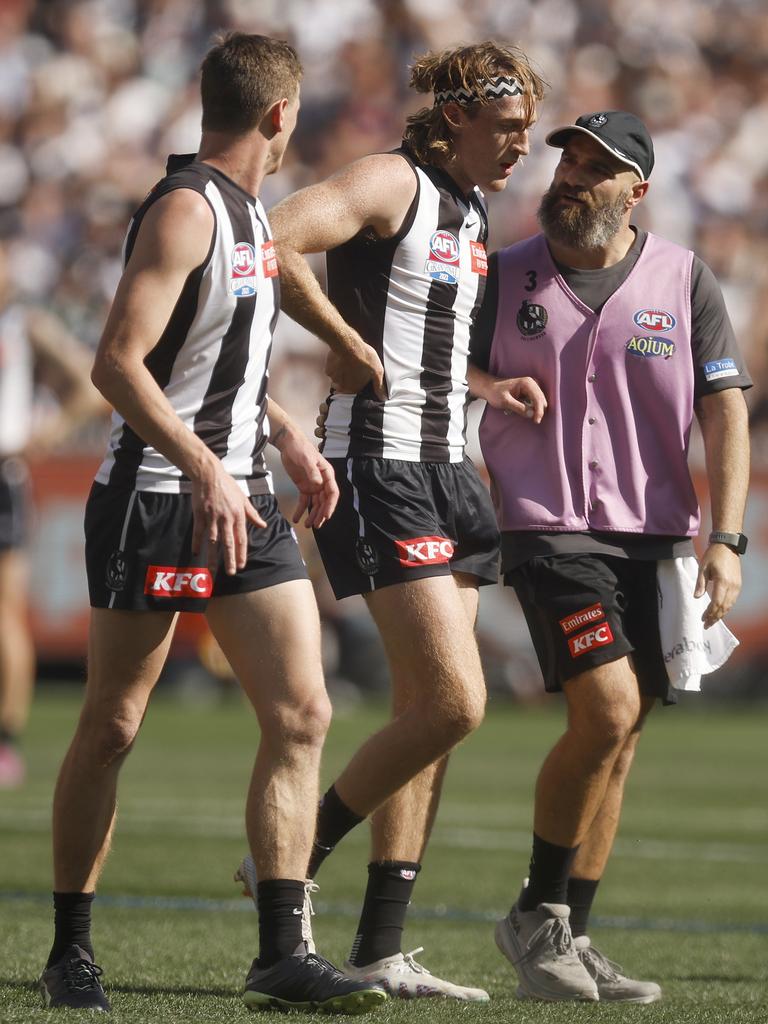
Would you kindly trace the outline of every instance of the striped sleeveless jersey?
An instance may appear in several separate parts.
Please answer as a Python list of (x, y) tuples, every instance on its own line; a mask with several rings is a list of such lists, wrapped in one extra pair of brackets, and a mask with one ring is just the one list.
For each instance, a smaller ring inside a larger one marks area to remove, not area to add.
[[(266, 418), (268, 362), (279, 306), (279, 281), (277, 264), (267, 219), (262, 204), (214, 167), (189, 157), (170, 157), (167, 174), (150, 193), (129, 224), (123, 258), (127, 265), (144, 215), (156, 200), (178, 188), (190, 188), (204, 196), (214, 215), (215, 225), (207, 259), (189, 275), (162, 337), (144, 360), (146, 366), (183, 422), (220, 458), (224, 467), (247, 494), (272, 493), (271, 477), (262, 458), (270, 429)], [(174, 493), (190, 491), (190, 481), (158, 451), (144, 442), (118, 413), (114, 413), (108, 452), (95, 478), (98, 482), (137, 490)]]
[(397, 152), (412, 164), (417, 181), (417, 193), (399, 233), (391, 239), (379, 239), (367, 230), (327, 254), (328, 295), (348, 323), (376, 350), (384, 367), (389, 399), (378, 401), (370, 385), (357, 395), (334, 394), (330, 397), (323, 454), (328, 458), (367, 456), (418, 462), (461, 462), (464, 456), (467, 394), (466, 377), (470, 329), (482, 301), (486, 279), (487, 218), (483, 196), (476, 187), (468, 197), (445, 171), (416, 162), (404, 147)]

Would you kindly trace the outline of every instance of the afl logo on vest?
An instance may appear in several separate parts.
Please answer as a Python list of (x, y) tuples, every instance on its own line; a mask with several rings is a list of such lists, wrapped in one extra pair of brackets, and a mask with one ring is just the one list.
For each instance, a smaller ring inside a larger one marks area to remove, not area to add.
[(459, 273), (460, 250), (458, 239), (450, 232), (442, 229), (434, 232), (430, 239), (430, 248), (429, 257), (425, 265), (425, 272), (434, 280), (455, 285), (458, 281)]
[(546, 308), (542, 305), (524, 300), (517, 314), (516, 323), (521, 335), (528, 338), (539, 337), (543, 335), (548, 321), (548, 314)]
[(636, 312), (633, 318), (636, 325), (642, 330), (657, 333), (665, 333), (673, 329), (676, 325), (676, 318), (670, 313), (664, 310), (652, 309), (647, 309)]
[(244, 242), (239, 242), (234, 245), (231, 258), (232, 264), (232, 276), (230, 282), (230, 293), (237, 297), (248, 297), (256, 294), (256, 259), (254, 247), (250, 243)]

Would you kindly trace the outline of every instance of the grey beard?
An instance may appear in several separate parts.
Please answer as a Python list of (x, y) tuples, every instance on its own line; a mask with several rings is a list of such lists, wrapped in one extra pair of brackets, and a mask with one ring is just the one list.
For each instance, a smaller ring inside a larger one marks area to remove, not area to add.
[(586, 206), (557, 207), (557, 201), (550, 188), (543, 196), (537, 212), (539, 222), (547, 238), (573, 249), (595, 250), (605, 247), (619, 231), (626, 209), (626, 200), (630, 194), (629, 190), (621, 194), (614, 203), (594, 207)]

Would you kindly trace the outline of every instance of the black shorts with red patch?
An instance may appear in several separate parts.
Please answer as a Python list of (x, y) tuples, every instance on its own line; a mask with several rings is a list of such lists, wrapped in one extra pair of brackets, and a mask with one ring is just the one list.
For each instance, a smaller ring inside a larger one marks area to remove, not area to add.
[(588, 670), (631, 654), (642, 694), (673, 702), (659, 634), (656, 561), (625, 558), (589, 553), (534, 557), (506, 574), (505, 583), (514, 587), (527, 621), (548, 692), (560, 691), (568, 680)]
[(422, 463), (380, 458), (359, 457), (346, 459), (331, 459), (340, 491), (339, 505), (330, 520), (314, 534), (329, 580), (338, 599), (417, 579), (460, 572), (477, 576), (480, 585), (498, 582), (499, 534), (489, 494), (470, 459), (457, 463)]
[(211, 574), (203, 554), (192, 555), (192, 512), (190, 495), (135, 491), (94, 483), (87, 502), (85, 515), (86, 563), (91, 607), (126, 610), (151, 610), (205, 612), (209, 599), (251, 592), (292, 580), (309, 578), (293, 530), (279, 511), (274, 495), (251, 496), (251, 503), (268, 525), (264, 529), (248, 523), (248, 554), (246, 566), (234, 575), (228, 576), (221, 565)]

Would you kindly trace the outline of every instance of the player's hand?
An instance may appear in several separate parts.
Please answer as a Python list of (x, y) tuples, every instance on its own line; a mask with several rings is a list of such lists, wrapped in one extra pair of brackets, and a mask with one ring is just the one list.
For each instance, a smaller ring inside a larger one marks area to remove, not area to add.
[(741, 567), (739, 555), (725, 545), (716, 543), (708, 547), (699, 563), (699, 571), (694, 596), (698, 598), (708, 593), (710, 601), (702, 616), (705, 630), (709, 628), (726, 615), (736, 601), (741, 588)]
[(235, 481), (224, 469), (220, 461), (214, 457), (207, 464), (200, 476), (192, 481), (192, 500), (193, 522), (192, 554), (198, 555), (205, 541), (207, 544), (207, 563), (211, 574), (215, 572), (220, 558), (223, 562), (226, 575), (233, 575), (246, 565), (248, 548), (247, 527), (249, 523), (261, 528), (268, 526)]
[(532, 419), (534, 423), (540, 423), (547, 408), (547, 400), (539, 384), (532, 377), (522, 377), (496, 380), (487, 387), (485, 394), (486, 401), (494, 408), (498, 409), (509, 415), (515, 414)]
[(291, 521), (298, 524), (306, 512), (305, 527), (319, 528), (330, 518), (337, 504), (339, 493), (333, 468), (303, 433), (294, 429), (287, 429), (281, 435), (280, 440), (274, 442), (278, 448), (284, 468), (299, 491), (299, 499)]
[(328, 354), (325, 370), (332, 383), (334, 390), (341, 393), (352, 394), (357, 393), (370, 383), (378, 399), (383, 401), (387, 398), (383, 366), (376, 352), (370, 345), (358, 340), (352, 340), (342, 352), (335, 351)]

